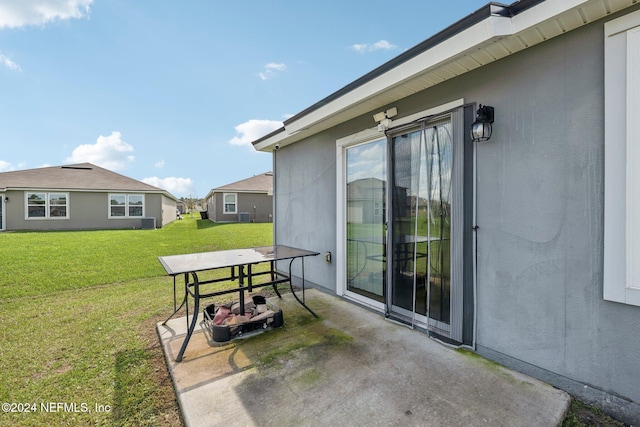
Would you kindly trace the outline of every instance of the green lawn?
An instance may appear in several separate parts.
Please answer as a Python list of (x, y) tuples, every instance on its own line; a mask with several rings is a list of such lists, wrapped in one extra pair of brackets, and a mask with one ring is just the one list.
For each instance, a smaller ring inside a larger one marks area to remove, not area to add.
[(14, 403), (13, 408), (23, 413), (0, 413), (0, 426), (9, 425), (179, 425), (179, 415), (155, 332), (155, 323), (162, 320), (173, 311), (172, 279), (167, 277), (156, 257), (164, 255), (267, 245), (272, 243), (272, 224), (236, 224), (216, 225), (206, 220), (198, 220), (187, 217), (159, 230), (142, 230), (0, 233), (0, 402)]

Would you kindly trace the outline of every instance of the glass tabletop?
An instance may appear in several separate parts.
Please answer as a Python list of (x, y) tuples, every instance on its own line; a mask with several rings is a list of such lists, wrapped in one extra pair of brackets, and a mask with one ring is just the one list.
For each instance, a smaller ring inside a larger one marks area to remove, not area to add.
[(320, 253), (282, 245), (270, 246), (251, 248), (197, 253), (165, 256), (157, 257), (167, 273), (167, 274), (172, 275), (230, 267), (296, 258), (301, 257), (318, 255)]

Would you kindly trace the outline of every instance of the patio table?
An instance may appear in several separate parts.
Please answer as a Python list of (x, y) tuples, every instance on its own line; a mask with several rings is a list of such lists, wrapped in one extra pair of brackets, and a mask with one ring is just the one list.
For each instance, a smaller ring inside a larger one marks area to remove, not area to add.
[[(364, 269), (367, 260), (386, 262), (387, 245), (385, 245), (386, 241), (382, 236), (364, 236), (360, 237), (355, 237), (346, 239), (350, 242), (356, 242), (356, 260), (359, 259), (360, 246), (363, 247), (365, 254), (365, 262), (363, 268)], [(392, 243), (395, 250), (395, 260), (407, 262), (413, 259), (414, 255), (418, 258), (428, 257), (428, 253), (417, 252), (414, 254), (414, 250), (409, 248), (412, 244), (431, 243), (440, 239), (435, 237), (408, 235), (400, 235), (395, 237)], [(382, 246), (382, 254), (369, 255), (366, 244), (378, 245)]]
[[(252, 292), (257, 287), (272, 286), (276, 294), (281, 297), (277, 288), (278, 284), (288, 282), (292, 293), (296, 300), (314, 316), (317, 317), (316, 313), (306, 305), (304, 298), (305, 283), (304, 270), (304, 258), (310, 256), (316, 256), (320, 253), (282, 245), (271, 246), (166, 256), (162, 256), (158, 258), (168, 275), (173, 276), (174, 280), (174, 312), (162, 323), (164, 324), (176, 314), (182, 306), (186, 306), (188, 331), (175, 361), (180, 362), (197, 323), (200, 299), (227, 294), (238, 293), (241, 313), (245, 315), (244, 291)], [(301, 278), (302, 298), (298, 297), (293, 287), (292, 276), (292, 266), (296, 259), (300, 259), (301, 269)], [(197, 273), (222, 269), (230, 269), (229, 276), (207, 280), (200, 280)], [(177, 308), (175, 278), (180, 275), (184, 275), (185, 288), (184, 297), (181, 304)], [(238, 285), (209, 292), (203, 292), (202, 286), (209, 284), (238, 280)], [(288, 274), (276, 269), (276, 261), (289, 260)], [(254, 272), (254, 265), (268, 263), (270, 268), (266, 271)], [(194, 312), (189, 324), (189, 295), (194, 299)], [(254, 283), (254, 277), (263, 275), (270, 275), (269, 280), (261, 283)]]

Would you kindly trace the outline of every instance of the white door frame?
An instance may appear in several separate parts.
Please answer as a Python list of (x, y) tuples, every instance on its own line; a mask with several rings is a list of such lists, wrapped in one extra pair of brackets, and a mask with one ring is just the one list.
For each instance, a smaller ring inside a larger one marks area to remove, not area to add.
[[(346, 194), (346, 148), (387, 137), (384, 128), (376, 127), (366, 129), (336, 140), (336, 258), (337, 262), (336, 269), (336, 294), (381, 312), (385, 312), (385, 304), (360, 295), (347, 290), (347, 232), (346, 227), (347, 217)], [(439, 114), (464, 106), (464, 99), (460, 98), (435, 107), (394, 120), (389, 120), (389, 127), (399, 126), (411, 123), (422, 118)]]

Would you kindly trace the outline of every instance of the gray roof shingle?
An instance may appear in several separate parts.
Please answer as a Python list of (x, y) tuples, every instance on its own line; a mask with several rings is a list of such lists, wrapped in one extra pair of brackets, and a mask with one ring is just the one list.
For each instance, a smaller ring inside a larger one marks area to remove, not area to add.
[(67, 165), (20, 170), (0, 173), (0, 189), (35, 189), (114, 191), (162, 192), (174, 198), (167, 191), (97, 166), (90, 163), (80, 163)]
[(273, 175), (271, 171), (242, 180), (212, 189), (210, 193), (228, 191), (246, 192), (267, 193), (273, 189)]

